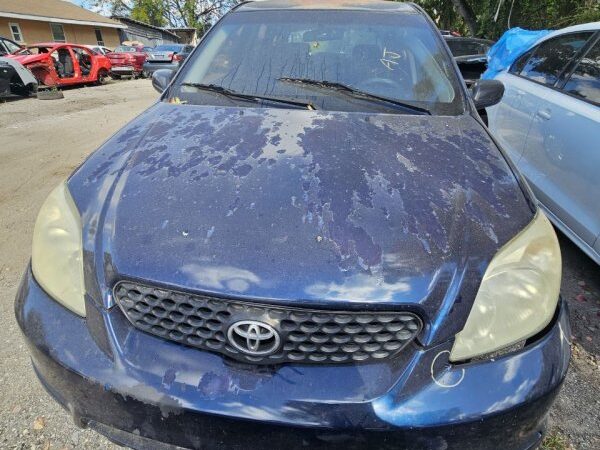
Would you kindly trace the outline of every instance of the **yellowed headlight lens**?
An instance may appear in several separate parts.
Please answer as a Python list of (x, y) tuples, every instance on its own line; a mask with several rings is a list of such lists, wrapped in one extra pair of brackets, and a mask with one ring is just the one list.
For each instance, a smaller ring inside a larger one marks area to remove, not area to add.
[(61, 183), (50, 194), (41, 207), (34, 229), (32, 252), (32, 270), (35, 278), (44, 290), (57, 301), (80, 316), (85, 316), (82, 234), (81, 220), (78, 211), (65, 183)]
[(486, 271), (471, 311), (464, 328), (457, 336), (450, 357), (450, 361), (461, 361), (494, 352), (535, 335), (546, 327), (554, 315), (559, 297), (561, 278), (561, 254), (557, 238), (553, 228), (546, 216), (540, 211), (529, 225), (496, 254)]

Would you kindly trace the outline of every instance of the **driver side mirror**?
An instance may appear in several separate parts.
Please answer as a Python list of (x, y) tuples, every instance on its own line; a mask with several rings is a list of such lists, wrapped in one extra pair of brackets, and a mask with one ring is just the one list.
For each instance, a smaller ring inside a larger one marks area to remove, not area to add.
[(152, 76), (152, 85), (156, 91), (162, 94), (170, 83), (176, 71), (169, 69), (159, 69), (154, 72)]
[(495, 80), (479, 79), (470, 87), (470, 94), (477, 110), (481, 110), (488, 107), (498, 104), (502, 99), (504, 92), (504, 86), (502, 82)]

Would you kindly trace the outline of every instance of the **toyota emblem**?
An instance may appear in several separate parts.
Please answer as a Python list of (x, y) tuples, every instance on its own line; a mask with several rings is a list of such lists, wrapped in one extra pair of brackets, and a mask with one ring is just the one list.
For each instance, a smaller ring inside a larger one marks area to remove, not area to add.
[(250, 320), (239, 321), (231, 325), (228, 330), (227, 335), (230, 344), (238, 350), (246, 354), (256, 356), (263, 356), (273, 353), (278, 349), (280, 342), (280, 337), (277, 331), (271, 326), (265, 323)]

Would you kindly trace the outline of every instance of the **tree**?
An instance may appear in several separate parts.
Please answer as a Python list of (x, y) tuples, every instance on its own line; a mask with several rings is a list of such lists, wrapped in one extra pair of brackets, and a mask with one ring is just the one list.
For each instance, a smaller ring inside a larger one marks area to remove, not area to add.
[(580, 23), (591, 22), (600, 20), (600, 1), (596, 0), (413, 0), (426, 10), (440, 28), (459, 31), (465, 34), (496, 39), (510, 27), (520, 27), (530, 29), (545, 29), (560, 28)]
[(111, 15), (121, 15), (157, 26), (180, 27), (189, 27), (203, 30), (207, 28), (217, 19), (232, 7), (241, 1), (239, 0), (88, 0), (86, 5), (97, 11), (105, 12)]
[(451, 0), (454, 7), (460, 16), (461, 16), (469, 30), (471, 36), (476, 36), (478, 31), (478, 25), (476, 17), (471, 7), (466, 0)]

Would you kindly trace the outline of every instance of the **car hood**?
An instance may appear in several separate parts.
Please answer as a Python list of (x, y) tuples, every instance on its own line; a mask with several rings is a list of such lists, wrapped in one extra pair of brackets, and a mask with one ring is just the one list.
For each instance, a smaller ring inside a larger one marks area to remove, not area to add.
[(72, 175), (68, 185), (82, 214), (88, 290), (93, 297), (111, 307), (111, 287), (120, 279), (135, 279), (179, 289), (264, 301), (346, 308), (385, 308), (410, 307), (425, 317), (430, 338), (443, 327), (446, 338), (462, 328), (486, 266), (499, 248), (530, 222), (533, 213), (513, 173), (481, 125), (470, 116), (452, 117), (393, 115), (255, 108), (226, 108), (158, 103), (111, 139)]
[(41, 54), (39, 55), (11, 55), (11, 59), (12, 58), (19, 62), (23, 65), (29, 64), (41, 61), (48, 58), (50, 56), (47, 54)]

